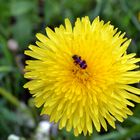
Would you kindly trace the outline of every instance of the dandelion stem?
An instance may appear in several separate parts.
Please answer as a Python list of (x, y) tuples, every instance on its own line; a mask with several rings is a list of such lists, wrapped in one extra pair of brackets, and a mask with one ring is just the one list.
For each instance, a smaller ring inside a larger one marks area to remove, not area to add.
[(0, 87), (0, 95), (1, 95), (10, 102), (17, 107), (21, 106), (20, 105), (20, 103), (17, 98), (13, 96), (10, 92), (6, 91), (4, 88)]

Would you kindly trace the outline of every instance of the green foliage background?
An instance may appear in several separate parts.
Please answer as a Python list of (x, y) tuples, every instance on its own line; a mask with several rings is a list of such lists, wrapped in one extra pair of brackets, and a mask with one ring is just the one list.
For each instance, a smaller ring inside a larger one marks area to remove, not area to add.
[[(110, 21), (115, 27), (119, 27), (120, 30), (127, 32), (126, 36), (133, 39), (133, 40), (128, 50), (130, 52), (136, 52), (138, 57), (140, 54), (140, 0), (0, 0), (0, 140), (6, 140), (10, 134), (15, 134), (28, 140), (35, 140), (34, 136), (36, 132), (36, 128), (38, 124), (43, 118), (39, 116), (40, 110), (35, 108), (32, 100), (27, 90), (23, 89), (23, 85), (26, 81), (23, 77), (23, 69), (25, 60), (29, 58), (24, 55), (24, 51), (30, 43), (35, 43), (35, 35), (38, 31), (44, 33), (46, 25), (52, 28), (59, 25), (64, 23), (64, 18), (68, 17), (73, 23), (76, 18), (88, 15), (92, 21), (98, 14), (102, 20), (106, 21)], [(133, 109), (134, 115), (125, 120), (122, 124), (117, 122), (117, 129), (115, 130), (109, 127), (109, 131), (107, 132), (102, 131), (100, 134), (94, 131), (93, 135), (85, 137), (84, 136), (74, 137), (72, 133), (68, 133), (64, 130), (60, 131), (59, 130), (57, 135), (50, 135), (50, 139), (55, 140), (132, 140), (140, 140), (140, 105), (136, 104), (135, 108)], [(10, 40), (14, 41), (18, 47), (13, 50)]]

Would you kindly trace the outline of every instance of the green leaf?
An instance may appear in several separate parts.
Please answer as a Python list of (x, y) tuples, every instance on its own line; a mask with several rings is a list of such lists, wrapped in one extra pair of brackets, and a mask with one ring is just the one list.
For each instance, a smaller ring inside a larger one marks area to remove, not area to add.
[(32, 1), (25, 1), (21, 0), (23, 1), (19, 0), (17, 1), (11, 1), (11, 15), (14, 16), (19, 16), (24, 14), (28, 12), (33, 8), (33, 4)]
[(14, 61), (13, 62), (13, 57), (7, 46), (7, 43), (5, 38), (0, 35), (0, 49), (1, 49), (6, 61), (5, 62), (10, 65), (13, 65)]

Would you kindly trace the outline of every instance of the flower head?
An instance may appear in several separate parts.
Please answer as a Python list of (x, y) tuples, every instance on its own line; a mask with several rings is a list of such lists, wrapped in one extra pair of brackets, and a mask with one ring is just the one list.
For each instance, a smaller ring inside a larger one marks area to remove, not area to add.
[(78, 17), (73, 28), (68, 18), (65, 21), (65, 26), (61, 25), (59, 27), (54, 28), (54, 31), (47, 27), (46, 30), (47, 36), (39, 33), (35, 36), (40, 40), (36, 42), (36, 45), (30, 45), (29, 50), (25, 50), (25, 54), (36, 59), (26, 61), (27, 65), (25, 69), (26, 70), (25, 77), (31, 79), (31, 80), (23, 86), (29, 89), (34, 98), (35, 104), (38, 107), (43, 106), (41, 114), (46, 114), (50, 116), (50, 121), (59, 122), (59, 129), (66, 127), (67, 132), (73, 128), (75, 136), (83, 132), (85, 136), (88, 132), (90, 135), (93, 131), (93, 124), (98, 132), (101, 130), (101, 126), (107, 131), (107, 122), (115, 129), (115, 121), (117, 120), (121, 122), (129, 115), (133, 115), (129, 107), (135, 105), (130, 101), (140, 102), (140, 98), (136, 95), (140, 95), (140, 89), (131, 86), (131, 85), (140, 81), (140, 71), (136, 70), (139, 66), (134, 63), (140, 62), (140, 58), (134, 58), (135, 53), (127, 54), (126, 50), (130, 44), (131, 40), (124, 37), (125, 33), (118, 32), (110, 22), (104, 24), (104, 21), (100, 21), (98, 17), (91, 23), (88, 17), (83, 17), (81, 20)]

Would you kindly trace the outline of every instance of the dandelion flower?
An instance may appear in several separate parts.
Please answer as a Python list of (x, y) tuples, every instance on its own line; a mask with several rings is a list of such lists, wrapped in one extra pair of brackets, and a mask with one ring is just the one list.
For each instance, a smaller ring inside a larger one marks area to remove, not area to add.
[(94, 125), (96, 130), (100, 132), (102, 126), (106, 131), (108, 124), (115, 128), (115, 121), (123, 122), (124, 119), (133, 114), (129, 107), (129, 106), (134, 107), (134, 105), (131, 101), (139, 103), (140, 99), (138, 95), (140, 95), (140, 89), (134, 87), (130, 84), (138, 83), (140, 79), (140, 72), (136, 63), (140, 61), (140, 58), (135, 58), (136, 53), (127, 54), (126, 51), (131, 41), (125, 37), (125, 33), (117, 32), (117, 28), (109, 23), (111, 22), (105, 23), (97, 17), (91, 23), (88, 17), (84, 17), (81, 19), (78, 17), (73, 28), (68, 19), (65, 19), (65, 26), (61, 25), (53, 30), (47, 27), (46, 30), (47, 36), (37, 32), (36, 36), (39, 41), (36, 41), (36, 45), (30, 45), (28, 50), (24, 51), (26, 55), (30, 56), (35, 59), (25, 61), (27, 65), (25, 68), (26, 72), (24, 77), (31, 80), (23, 86), (29, 89), (34, 99), (35, 104), (38, 108), (42, 106), (42, 110), (41, 114), (46, 114), (50, 116), (50, 121), (58, 123), (61, 130), (64, 126), (68, 132), (73, 129), (75, 136), (84, 133), (85, 136), (87, 133), (92, 134)]

